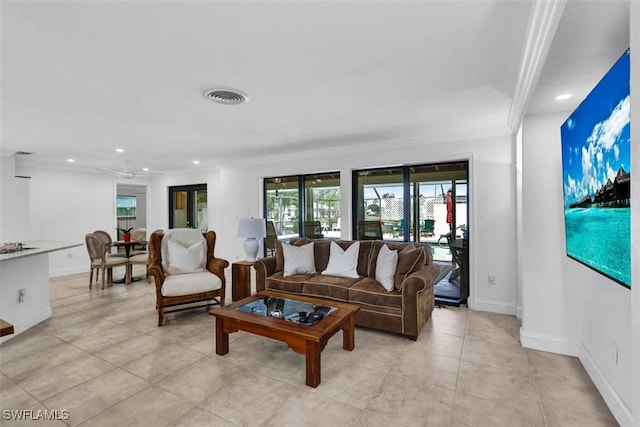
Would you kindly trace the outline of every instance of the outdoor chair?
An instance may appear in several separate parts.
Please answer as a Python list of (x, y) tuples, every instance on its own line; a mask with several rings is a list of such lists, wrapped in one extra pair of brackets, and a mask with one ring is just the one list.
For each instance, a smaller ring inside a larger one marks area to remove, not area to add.
[(277, 235), (274, 222), (270, 220), (266, 222), (266, 230), (265, 247), (267, 251), (267, 255), (274, 255), (276, 250), (276, 245)]
[(319, 239), (325, 237), (322, 233), (322, 229), (320, 221), (305, 221), (305, 237), (312, 239)]
[(230, 265), (228, 261), (214, 256), (214, 251), (216, 240), (216, 234), (213, 230), (203, 233), (196, 229), (183, 229), (157, 230), (151, 234), (149, 241), (150, 264), (148, 268), (148, 274), (154, 277), (156, 290), (156, 307), (158, 311), (158, 326), (163, 326), (165, 314), (195, 308), (216, 305), (225, 306), (225, 275), (224, 269)]
[(358, 240), (382, 240), (382, 229), (380, 221), (358, 221)]
[[(112, 256), (107, 255), (108, 246), (105, 244), (103, 239), (94, 234), (87, 234), (85, 237), (85, 242), (88, 252), (90, 260), (90, 279), (89, 288), (92, 289), (94, 271), (96, 271), (96, 282), (101, 270), (102, 272), (102, 289), (105, 289), (105, 282), (112, 283), (113, 279), (112, 270), (113, 267), (124, 266), (126, 273), (126, 282), (129, 282), (129, 262), (127, 258)], [(105, 279), (105, 275), (108, 277)]]
[(420, 231), (421, 234), (428, 236), (434, 236), (434, 232), (435, 220), (433, 219), (425, 219), (424, 222), (423, 226)]
[(455, 240), (455, 234), (452, 230), (448, 233), (440, 235), (438, 241), (438, 245), (441, 245), (440, 241), (443, 239), (446, 239), (446, 243), (452, 255), (454, 263), (458, 266), (449, 276), (449, 282), (457, 278), (461, 275), (461, 271), (460, 266), (462, 265), (461, 262), (459, 251), (455, 250), (452, 245)]
[(401, 219), (397, 227), (393, 229), (395, 230), (394, 231), (400, 235), (403, 235), (404, 233), (404, 219)]

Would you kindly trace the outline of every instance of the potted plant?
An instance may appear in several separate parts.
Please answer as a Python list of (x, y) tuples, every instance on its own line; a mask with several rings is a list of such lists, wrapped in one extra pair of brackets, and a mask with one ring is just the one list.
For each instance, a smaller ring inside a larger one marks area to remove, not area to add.
[(127, 212), (127, 216), (124, 219), (124, 227), (120, 227), (119, 226), (118, 231), (122, 232), (122, 236), (125, 243), (126, 241), (127, 243), (131, 241), (131, 232), (133, 228), (133, 227), (130, 226), (130, 222), (131, 218), (128, 214), (130, 208), (126, 208)]

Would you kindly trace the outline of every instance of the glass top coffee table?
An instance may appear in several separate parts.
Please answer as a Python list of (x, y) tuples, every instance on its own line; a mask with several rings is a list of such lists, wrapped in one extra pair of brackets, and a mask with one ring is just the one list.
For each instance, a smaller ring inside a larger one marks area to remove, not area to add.
[(229, 352), (229, 334), (240, 330), (284, 342), (296, 352), (306, 356), (306, 384), (311, 387), (317, 387), (321, 380), (321, 353), (330, 338), (339, 331), (343, 330), (343, 349), (350, 351), (355, 348), (355, 314), (359, 309), (359, 305), (270, 291), (263, 291), (227, 306), (211, 310), (209, 314), (216, 317), (216, 353), (223, 356)]

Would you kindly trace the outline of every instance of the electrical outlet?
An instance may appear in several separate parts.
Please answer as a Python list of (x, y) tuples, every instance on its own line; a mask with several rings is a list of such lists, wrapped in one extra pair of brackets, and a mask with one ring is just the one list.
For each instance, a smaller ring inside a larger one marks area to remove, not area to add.
[(24, 302), (24, 297), (26, 293), (26, 288), (23, 288), (18, 290), (18, 296), (17, 298), (18, 302)]

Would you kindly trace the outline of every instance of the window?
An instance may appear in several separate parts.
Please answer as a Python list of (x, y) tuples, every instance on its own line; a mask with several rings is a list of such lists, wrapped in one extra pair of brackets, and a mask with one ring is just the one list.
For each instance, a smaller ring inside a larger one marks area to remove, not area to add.
[(136, 219), (136, 196), (117, 196), (116, 202), (117, 218), (120, 219)]
[(339, 237), (340, 231), (340, 177), (338, 172), (328, 173), (264, 178), (264, 215), (267, 221), (267, 240), (265, 246), (267, 251), (272, 250), (273, 239), (269, 234), (273, 234), (280, 239), (284, 239), (301, 236), (312, 238), (325, 238)]
[(383, 240), (407, 241), (437, 243), (440, 236), (453, 231), (454, 235), (461, 237), (466, 228), (467, 220), (467, 183), (468, 165), (466, 161), (440, 164), (411, 166), (353, 171), (353, 235), (360, 240), (375, 238), (381, 233)]

